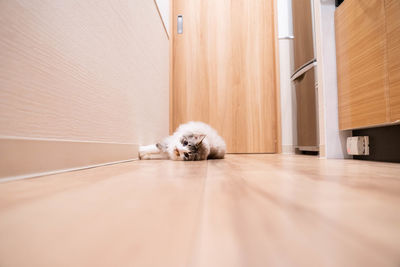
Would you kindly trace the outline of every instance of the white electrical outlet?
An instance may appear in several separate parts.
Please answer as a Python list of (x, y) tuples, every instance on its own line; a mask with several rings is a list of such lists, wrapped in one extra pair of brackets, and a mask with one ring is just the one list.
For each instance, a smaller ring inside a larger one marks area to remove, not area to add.
[(352, 137), (348, 137), (347, 140), (347, 153), (350, 155), (369, 155), (369, 137), (367, 136), (356, 136)]

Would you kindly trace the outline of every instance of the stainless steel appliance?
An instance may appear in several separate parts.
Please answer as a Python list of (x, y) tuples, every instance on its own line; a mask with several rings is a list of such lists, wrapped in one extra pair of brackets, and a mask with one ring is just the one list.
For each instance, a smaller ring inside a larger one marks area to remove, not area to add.
[(301, 151), (319, 151), (318, 140), (317, 99), (316, 70), (317, 62), (315, 57), (314, 40), (314, 30), (313, 15), (312, 0), (292, 0), (293, 25), (294, 39), (293, 43), (294, 47), (294, 60), (295, 70), (290, 79), (294, 82), (296, 92), (297, 118), (297, 143), (296, 147)]

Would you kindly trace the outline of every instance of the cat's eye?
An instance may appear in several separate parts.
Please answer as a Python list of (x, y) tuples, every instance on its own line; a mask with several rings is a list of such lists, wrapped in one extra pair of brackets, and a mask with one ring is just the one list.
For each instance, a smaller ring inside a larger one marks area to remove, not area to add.
[(185, 151), (184, 156), (187, 158), (189, 158), (189, 154), (186, 152)]
[(185, 140), (183, 143), (183, 146), (187, 146), (188, 144), (187, 140), (186, 142)]

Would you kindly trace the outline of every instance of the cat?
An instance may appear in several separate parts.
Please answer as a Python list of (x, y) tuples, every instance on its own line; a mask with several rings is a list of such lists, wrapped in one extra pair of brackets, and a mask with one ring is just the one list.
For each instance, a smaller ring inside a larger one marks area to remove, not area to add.
[(167, 137), (161, 142), (156, 144), (145, 146), (141, 146), (139, 149), (139, 159), (152, 159), (156, 158), (161, 159), (165, 159), (189, 161), (194, 161), (210, 159), (220, 159), (224, 158), (226, 150), (226, 144), (222, 137), (218, 135), (217, 131), (207, 124), (202, 122), (196, 122), (192, 121), (187, 123), (180, 125), (173, 135)]

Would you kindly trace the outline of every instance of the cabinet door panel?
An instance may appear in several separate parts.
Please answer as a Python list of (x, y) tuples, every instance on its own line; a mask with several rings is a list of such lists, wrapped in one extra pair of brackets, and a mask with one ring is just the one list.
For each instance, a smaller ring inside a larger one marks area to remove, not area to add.
[(358, 1), (354, 0), (348, 0), (338, 7), (335, 13), (338, 84), (339, 110), (339, 123), (340, 129), (349, 129), (382, 124), (389, 121), (389, 113), (387, 97), (387, 76), (385, 63), (386, 51), (385, 1), (379, 0)]
[(387, 59), (389, 79), (389, 92), (390, 114), (390, 118), (391, 122), (393, 122), (400, 119), (400, 0), (385, 0), (386, 7), (387, 43), (388, 54)]

